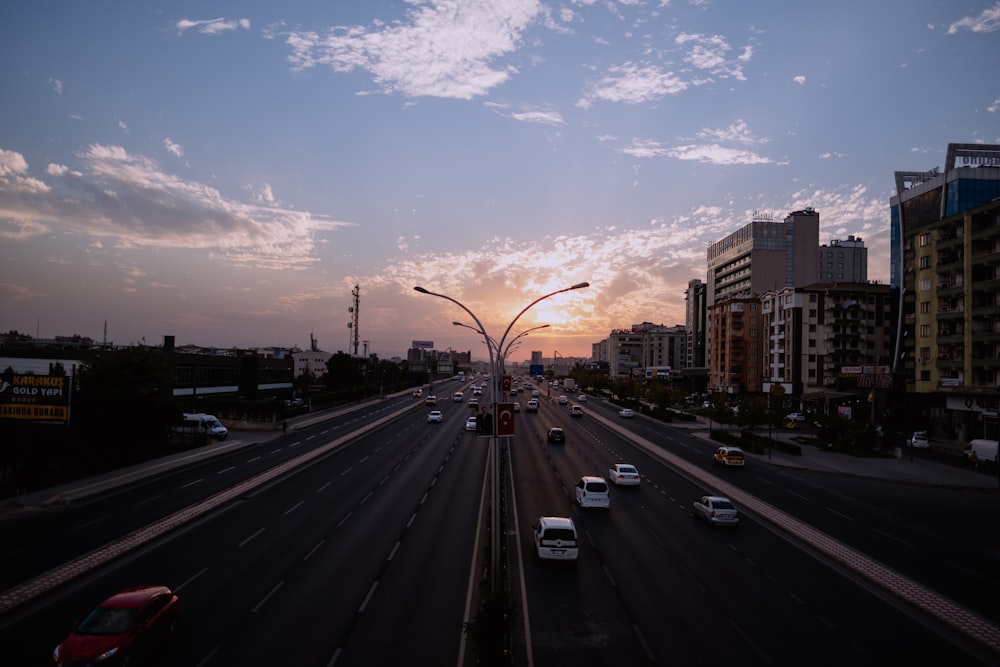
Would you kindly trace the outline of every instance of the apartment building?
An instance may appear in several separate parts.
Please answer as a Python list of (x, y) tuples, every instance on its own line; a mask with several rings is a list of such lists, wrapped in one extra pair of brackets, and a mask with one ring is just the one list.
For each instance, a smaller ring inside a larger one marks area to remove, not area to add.
[(709, 306), (707, 312), (708, 328), (707, 345), (708, 391), (730, 394), (762, 391), (764, 348), (762, 333), (761, 302), (758, 295), (729, 296)]
[(815, 281), (824, 283), (843, 282), (860, 283), (867, 282), (868, 251), (861, 238), (851, 235), (845, 240), (833, 240), (828, 244), (820, 245), (818, 256), (818, 271)]
[(1000, 145), (972, 144), (949, 144), (944, 171), (937, 168), (924, 172), (896, 172), (896, 194), (890, 200), (894, 265), (892, 277), (903, 290), (901, 320), (895, 348), (895, 369), (919, 425), (940, 436), (966, 441), (977, 437), (1000, 438), (1000, 423), (997, 418), (1000, 407)]
[(684, 354), (686, 338), (686, 328), (681, 325), (670, 327), (643, 322), (626, 329), (613, 330), (608, 338), (610, 377), (627, 377), (644, 375), (644, 370), (654, 368), (658, 369), (675, 368), (680, 364)]
[(867, 400), (876, 397), (871, 390), (888, 389), (892, 383), (891, 371), (898, 292), (888, 285), (872, 283), (818, 283), (800, 288), (787, 288), (766, 293), (760, 296), (764, 331), (767, 342), (764, 391), (769, 393), (774, 385), (781, 385), (783, 395), (804, 402), (817, 401), (816, 411), (829, 412), (841, 398), (860, 395)]

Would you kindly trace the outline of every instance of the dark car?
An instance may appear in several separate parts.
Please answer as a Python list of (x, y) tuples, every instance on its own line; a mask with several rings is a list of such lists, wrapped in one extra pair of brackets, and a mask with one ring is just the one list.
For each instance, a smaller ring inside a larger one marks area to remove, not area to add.
[(565, 434), (562, 428), (557, 427), (553, 427), (548, 430), (547, 435), (547, 442), (551, 443), (562, 444), (565, 442)]
[(167, 586), (145, 586), (126, 589), (107, 599), (89, 613), (54, 650), (52, 656), (56, 665), (96, 665), (141, 664), (158, 659), (177, 632), (179, 620), (179, 599)]

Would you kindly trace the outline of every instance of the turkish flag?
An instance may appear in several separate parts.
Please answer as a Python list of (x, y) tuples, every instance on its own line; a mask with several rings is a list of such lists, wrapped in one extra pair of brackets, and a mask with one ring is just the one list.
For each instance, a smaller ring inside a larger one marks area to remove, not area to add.
[(497, 421), (497, 436), (511, 436), (515, 434), (514, 421), (515, 412), (513, 403), (498, 403), (496, 406)]

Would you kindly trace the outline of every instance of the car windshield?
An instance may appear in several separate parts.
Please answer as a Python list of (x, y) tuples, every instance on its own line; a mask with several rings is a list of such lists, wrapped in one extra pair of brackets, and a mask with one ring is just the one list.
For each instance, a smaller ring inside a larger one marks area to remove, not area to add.
[(602, 482), (588, 482), (586, 485), (586, 490), (589, 492), (595, 492), (600, 493), (607, 492), (608, 488), (606, 483)]
[(97, 608), (90, 613), (77, 628), (77, 633), (88, 635), (119, 635), (129, 632), (135, 616), (136, 610), (128, 608)]
[(712, 502), (713, 509), (734, 509), (733, 505), (730, 501), (726, 500), (716, 500)]
[(634, 474), (637, 472), (635, 468), (630, 466), (619, 466), (619, 473), (630, 474)]

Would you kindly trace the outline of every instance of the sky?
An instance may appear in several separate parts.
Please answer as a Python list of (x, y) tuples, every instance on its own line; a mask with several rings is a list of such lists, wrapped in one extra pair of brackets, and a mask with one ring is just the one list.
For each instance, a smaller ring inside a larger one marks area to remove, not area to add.
[[(358, 352), (404, 357), (413, 340), (487, 357), (479, 326), (495, 340), (514, 340), (507, 359), (590, 357), (592, 344), (636, 323), (684, 325), (684, 292), (690, 279), (706, 279), (706, 247), (766, 213), (781, 221), (789, 212), (812, 206), (820, 215), (820, 243), (860, 236), (869, 250), (869, 280), (889, 282), (889, 199), (894, 193), (893, 172), (943, 168), (948, 143), (1000, 143), (1000, 0), (945, 0), (805, 2), (801, 0), (401, 0), (157, 2), (3, 2), (0, 18), (0, 329), (46, 338), (79, 335), (120, 345), (161, 343), (168, 334), (180, 345), (308, 348), (313, 335), (321, 350), (354, 352), (352, 290), (359, 288)], [(591, 286), (545, 298), (525, 311), (536, 299), (586, 280)], [(449, 298), (418, 293), (415, 285)]]

